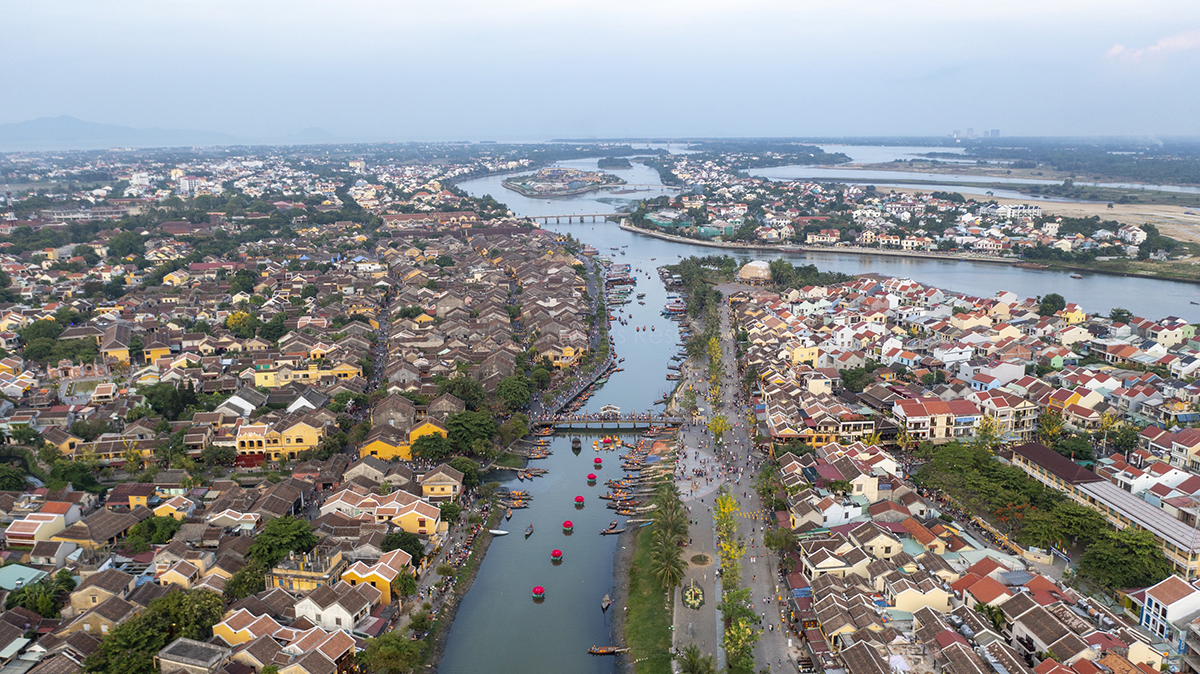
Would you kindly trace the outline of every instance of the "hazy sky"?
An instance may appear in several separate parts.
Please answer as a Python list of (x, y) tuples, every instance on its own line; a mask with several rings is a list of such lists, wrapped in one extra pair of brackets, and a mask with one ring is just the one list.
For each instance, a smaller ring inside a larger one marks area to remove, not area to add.
[(536, 140), (554, 137), (946, 134), (953, 130), (1000, 128), (1004, 135), (1145, 134), (1200, 135), (1200, 0), (606, 0), (602, 2), (543, 0), (307, 1), (226, 0), (129, 2), (5, 0), (1, 6), (6, 63), (0, 123), (64, 114), (102, 123), (220, 131), (254, 139), (318, 126), (346, 140)]

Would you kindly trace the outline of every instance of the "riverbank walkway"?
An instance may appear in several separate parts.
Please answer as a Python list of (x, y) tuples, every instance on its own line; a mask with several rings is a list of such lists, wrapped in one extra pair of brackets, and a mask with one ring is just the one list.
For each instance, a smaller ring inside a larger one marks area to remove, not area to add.
[[(784, 593), (777, 565), (763, 543), (763, 536), (770, 523), (749, 515), (761, 512), (760, 499), (753, 489), (753, 483), (764, 458), (753, 447), (754, 426), (749, 425), (733, 348), (733, 334), (728, 307), (723, 304), (720, 308), (723, 365), (725, 374), (721, 383), (722, 409), (709, 412), (724, 414), (733, 426), (719, 447), (705, 425), (685, 426), (680, 435), (680, 455), (685, 457), (681, 478), (677, 483), (691, 512), (690, 541), (685, 551), (686, 561), (696, 554), (704, 554), (715, 562), (716, 543), (711, 509), (718, 489), (724, 483), (737, 501), (744, 517), (739, 518), (739, 535), (748, 547), (742, 562), (741, 587), (749, 587), (752, 608), (762, 621), (756, 627), (762, 632), (754, 649), (755, 671), (794, 672), (800, 651), (800, 640), (789, 634), (780, 608)], [(726, 667), (725, 654), (718, 646), (723, 635), (722, 617), (716, 607), (721, 601), (721, 587), (715, 575), (715, 563), (706, 567), (689, 564), (684, 585), (694, 580), (705, 592), (705, 604), (698, 610), (684, 608), (680, 597), (676, 598), (674, 646), (678, 650), (693, 642), (705, 653), (715, 653), (720, 669)], [(707, 400), (709, 389), (706, 372), (689, 367), (684, 384), (694, 386), (699, 400)], [(697, 468), (702, 475), (692, 477)]]

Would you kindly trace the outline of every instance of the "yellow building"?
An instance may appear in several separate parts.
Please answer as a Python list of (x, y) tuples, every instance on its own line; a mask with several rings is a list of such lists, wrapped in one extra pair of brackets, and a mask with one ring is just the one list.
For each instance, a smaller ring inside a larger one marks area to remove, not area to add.
[(165, 358), (170, 356), (170, 346), (161, 342), (148, 345), (143, 349), (143, 356), (146, 363), (151, 364), (155, 363), (159, 358)]
[(371, 456), (384, 460), (402, 459), (406, 461), (411, 460), (411, 444), (407, 436), (400, 430), (388, 425), (374, 426), (366, 438), (360, 450), (360, 458)]
[(279, 367), (254, 372), (255, 382), (255, 387), (277, 388), (294, 381), (313, 383), (325, 377), (333, 377), (339, 379), (349, 379), (362, 374), (361, 367), (343, 362), (326, 369), (315, 363), (309, 363), (306, 367), (300, 368)]
[(165, 275), (163, 278), (163, 283), (172, 286), (179, 286), (187, 282), (190, 278), (190, 274), (183, 270), (177, 270)]
[(290, 592), (307, 592), (323, 585), (336, 583), (340, 578), (347, 565), (340, 550), (330, 555), (316, 552), (290, 555), (266, 573), (266, 588), (280, 587)]
[(411, 562), (411, 555), (399, 548), (383, 555), (377, 562), (369, 566), (363, 562), (359, 561), (352, 565), (340, 577), (352, 586), (362, 583), (368, 584), (382, 592), (381, 603), (391, 603), (392, 593), (392, 584), (401, 573), (412, 573)]
[(398, 526), (405, 531), (420, 536), (431, 537), (435, 536), (445, 528), (440, 519), (440, 509), (432, 504), (422, 501), (416, 501), (405, 506), (398, 515), (392, 519), (392, 523)]
[(239, 427), (237, 437), (237, 450), (240, 455), (264, 454), (271, 460), (278, 460), (282, 458), (295, 459), (300, 452), (318, 447), (324, 437), (324, 428), (313, 424), (302, 417), (282, 420), (271, 426), (264, 424), (250, 424)]
[(164, 517), (170, 517), (182, 521), (186, 520), (195, 510), (195, 504), (191, 500), (181, 496), (176, 496), (156, 507), (153, 511), (155, 516)]
[(1067, 305), (1064, 309), (1059, 312), (1059, 316), (1070, 325), (1081, 323), (1087, 319), (1086, 313), (1077, 305), (1072, 303)]
[(202, 579), (202, 569), (191, 561), (181, 560), (172, 565), (168, 570), (160, 575), (157, 580), (159, 586), (176, 585), (186, 590), (191, 589), (193, 585)]

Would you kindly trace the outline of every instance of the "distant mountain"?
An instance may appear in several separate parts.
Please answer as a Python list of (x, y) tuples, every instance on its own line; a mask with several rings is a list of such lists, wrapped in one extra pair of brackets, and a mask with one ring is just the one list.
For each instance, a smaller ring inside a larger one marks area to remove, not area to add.
[(288, 137), (289, 142), (300, 144), (318, 144), (334, 142), (337, 140), (337, 136), (322, 128), (316, 127), (308, 127)]
[(0, 151), (73, 150), (103, 149), (116, 146), (145, 147), (157, 147), (234, 144), (239, 140), (231, 135), (213, 132), (190, 130), (154, 128), (140, 129), (126, 126), (94, 123), (67, 116), (45, 117), (17, 123), (0, 124)]

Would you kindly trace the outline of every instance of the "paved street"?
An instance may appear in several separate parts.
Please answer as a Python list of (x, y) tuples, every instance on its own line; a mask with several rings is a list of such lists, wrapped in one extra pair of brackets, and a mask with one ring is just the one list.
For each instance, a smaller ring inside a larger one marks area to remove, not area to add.
[[(703, 423), (688, 427), (681, 433), (681, 462), (679, 486), (693, 517), (691, 541), (685, 551), (685, 560), (702, 553), (714, 561), (716, 544), (711, 511), (718, 487), (725, 483), (738, 501), (743, 515), (739, 532), (748, 547), (742, 566), (742, 586), (749, 587), (754, 610), (761, 616), (761, 635), (755, 649), (756, 668), (772, 671), (796, 671), (795, 656), (799, 654), (798, 643), (784, 631), (779, 604), (783, 591), (778, 568), (763, 545), (763, 536), (770, 514), (763, 511), (752, 486), (762, 458), (752, 448), (753, 428), (747, 426), (746, 409), (733, 349), (734, 340), (727, 306), (722, 305), (720, 313), (725, 376), (721, 384), (721, 408), (713, 411), (706, 399), (709, 392), (706, 369), (692, 363), (686, 383), (695, 386), (701, 417), (708, 420), (714, 414), (724, 414), (733, 426), (720, 447), (715, 447), (711, 434)], [(721, 619), (716, 608), (720, 601), (714, 563), (702, 566), (689, 565), (684, 585), (694, 580), (705, 592), (705, 605), (697, 611), (683, 607), (681, 598), (676, 599), (675, 644), (678, 649), (695, 642), (706, 653), (717, 653), (720, 667), (725, 665), (723, 654), (715, 651), (722, 635)]]

